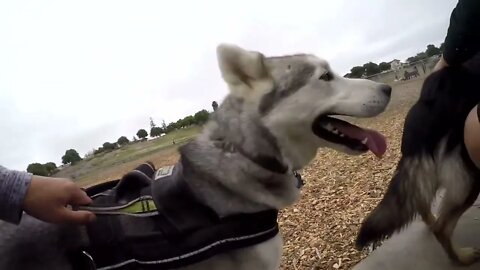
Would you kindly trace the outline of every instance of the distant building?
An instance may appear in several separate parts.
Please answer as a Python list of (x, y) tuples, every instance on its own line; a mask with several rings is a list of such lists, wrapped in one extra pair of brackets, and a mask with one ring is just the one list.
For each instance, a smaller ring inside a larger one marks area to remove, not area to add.
[(391, 70), (397, 71), (402, 68), (402, 64), (400, 60), (396, 59), (395, 59), (388, 63), (391, 65)]

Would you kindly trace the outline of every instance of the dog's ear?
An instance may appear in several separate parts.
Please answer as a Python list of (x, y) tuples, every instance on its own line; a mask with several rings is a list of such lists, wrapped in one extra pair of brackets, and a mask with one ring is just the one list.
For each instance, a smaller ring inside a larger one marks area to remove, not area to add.
[(226, 44), (220, 44), (217, 48), (217, 57), (220, 70), (223, 78), (228, 85), (232, 94), (248, 99), (255, 99), (272, 90), (274, 85), (273, 80), (265, 64), (265, 59), (264, 55), (258, 52), (248, 51), (234, 45)]

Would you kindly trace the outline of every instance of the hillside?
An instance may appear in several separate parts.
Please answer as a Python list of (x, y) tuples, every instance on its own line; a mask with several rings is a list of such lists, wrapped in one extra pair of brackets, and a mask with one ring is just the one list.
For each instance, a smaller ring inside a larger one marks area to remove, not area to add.
[(109, 180), (117, 179), (140, 163), (151, 159), (155, 164), (159, 163), (158, 159), (161, 159), (160, 164), (173, 163), (176, 161), (176, 151), (179, 146), (194, 138), (200, 131), (202, 127), (196, 126), (187, 128), (179, 129), (169, 133), (165, 136), (146, 141), (131, 143), (115, 150), (101, 153), (83, 160), (72, 166), (66, 167), (54, 175), (56, 177), (65, 177), (73, 179), (82, 186), (88, 186), (94, 183)]

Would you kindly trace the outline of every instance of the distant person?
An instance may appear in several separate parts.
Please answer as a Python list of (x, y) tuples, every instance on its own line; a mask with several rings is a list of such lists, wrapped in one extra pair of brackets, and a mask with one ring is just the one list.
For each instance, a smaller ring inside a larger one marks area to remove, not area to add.
[(23, 211), (32, 216), (43, 221), (51, 223), (62, 223), (85, 224), (95, 219), (95, 215), (88, 211), (74, 211), (67, 207), (67, 205), (75, 206), (88, 204), (92, 201), (83, 190), (71, 181), (67, 179), (37, 176), (29, 173), (11, 170), (4, 167), (0, 166), (0, 219), (13, 224), (19, 224), (22, 216)]
[[(444, 51), (442, 56), (433, 71), (436, 71), (448, 66), (453, 66), (460, 65), (479, 53), (480, 49), (480, 0), (460, 0), (452, 11), (450, 19), (450, 23), (444, 43)], [(467, 117), (464, 128), (464, 141), (469, 154), (473, 162), (480, 168), (480, 102), (471, 111)]]

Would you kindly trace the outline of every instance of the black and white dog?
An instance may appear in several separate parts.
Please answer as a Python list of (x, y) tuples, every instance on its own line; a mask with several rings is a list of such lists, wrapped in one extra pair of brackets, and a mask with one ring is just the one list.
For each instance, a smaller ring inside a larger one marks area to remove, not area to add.
[[(425, 80), (419, 100), (410, 110), (406, 118), (401, 148), (402, 156), (386, 193), (382, 200), (362, 224), (356, 243), (359, 248), (388, 237), (411, 222), (418, 213), (428, 225), (450, 258), (455, 262), (465, 265), (471, 264), (480, 258), (480, 250), (473, 248), (461, 248), (454, 245), (451, 240), (452, 234), (459, 218), (473, 204), (480, 192), (480, 171), (470, 159), (464, 144), (464, 122), (469, 113), (480, 101), (480, 55), (477, 56), (461, 67), (449, 67), (433, 73)], [(437, 219), (431, 212), (431, 204), (440, 188), (445, 188), (445, 193)]]

